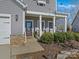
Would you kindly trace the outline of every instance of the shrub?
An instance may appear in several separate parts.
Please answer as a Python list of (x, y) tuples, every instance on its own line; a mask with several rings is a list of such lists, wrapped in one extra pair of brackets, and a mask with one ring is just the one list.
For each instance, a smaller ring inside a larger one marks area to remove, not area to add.
[(74, 33), (75, 40), (78, 41), (79, 41), (79, 33)]
[(40, 41), (47, 44), (52, 43), (53, 40), (55, 43), (64, 43), (66, 41), (74, 40), (79, 41), (79, 34), (78, 33), (68, 32), (57, 32), (53, 34), (49, 32), (46, 32), (41, 36)]
[(67, 32), (66, 35), (66, 39), (67, 41), (74, 40), (75, 39), (74, 34), (73, 32)]
[(58, 33), (54, 33), (54, 42), (63, 43), (64, 43), (65, 39), (66, 41), (66, 36), (64, 32), (56, 32)]
[(41, 36), (40, 41), (47, 44), (51, 44), (54, 38), (53, 34), (49, 32), (46, 32)]
[(36, 38), (37, 32), (35, 30), (34, 35), (35, 39)]

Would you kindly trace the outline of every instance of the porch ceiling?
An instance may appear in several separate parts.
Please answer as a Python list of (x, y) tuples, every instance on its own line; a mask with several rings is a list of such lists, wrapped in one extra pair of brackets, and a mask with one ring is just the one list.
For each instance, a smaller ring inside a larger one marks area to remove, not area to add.
[(38, 16), (42, 15), (42, 17), (46, 17), (50, 18), (54, 17), (54, 14), (47, 13), (37, 12), (27, 11), (26, 14), (27, 16), (31, 16), (40, 17)]
[(28, 11), (27, 10), (26, 15), (31, 16), (39, 17), (41, 15), (44, 17), (50, 17), (51, 18), (55, 16), (58, 17), (67, 17), (67, 14), (57, 13), (48, 13), (38, 12)]

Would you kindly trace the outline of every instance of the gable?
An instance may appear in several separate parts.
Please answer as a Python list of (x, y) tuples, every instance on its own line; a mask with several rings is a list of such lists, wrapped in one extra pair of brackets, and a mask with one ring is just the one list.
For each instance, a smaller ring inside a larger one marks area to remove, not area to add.
[(15, 1), (25, 9), (27, 8), (27, 4), (25, 4), (23, 0), (17, 0)]
[(73, 26), (78, 20), (79, 18), (79, 11), (78, 11), (72, 23)]

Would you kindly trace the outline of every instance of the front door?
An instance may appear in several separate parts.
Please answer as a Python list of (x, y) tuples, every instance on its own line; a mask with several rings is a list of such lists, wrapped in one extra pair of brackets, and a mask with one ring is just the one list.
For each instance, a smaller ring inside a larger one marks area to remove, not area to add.
[(26, 32), (27, 37), (28, 36), (32, 36), (32, 21), (29, 20), (25, 22)]

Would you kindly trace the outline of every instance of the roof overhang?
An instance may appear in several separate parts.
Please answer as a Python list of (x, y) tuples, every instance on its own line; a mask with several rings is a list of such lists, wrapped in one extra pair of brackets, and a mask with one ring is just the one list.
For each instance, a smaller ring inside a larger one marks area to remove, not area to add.
[(68, 17), (66, 16), (70, 15), (70, 13), (58, 12), (54, 13), (57, 15), (55, 16), (62, 16), (63, 15), (64, 17)]
[(38, 15), (47, 16), (54, 17), (52, 16), (61, 17), (67, 17), (68, 14), (56, 13), (48, 13), (40, 12), (30, 11), (26, 11), (26, 14), (31, 15), (40, 16)]
[(23, 1), (19, 0), (16, 0), (16, 2), (18, 2), (25, 10), (27, 7), (27, 3), (26, 5)]

